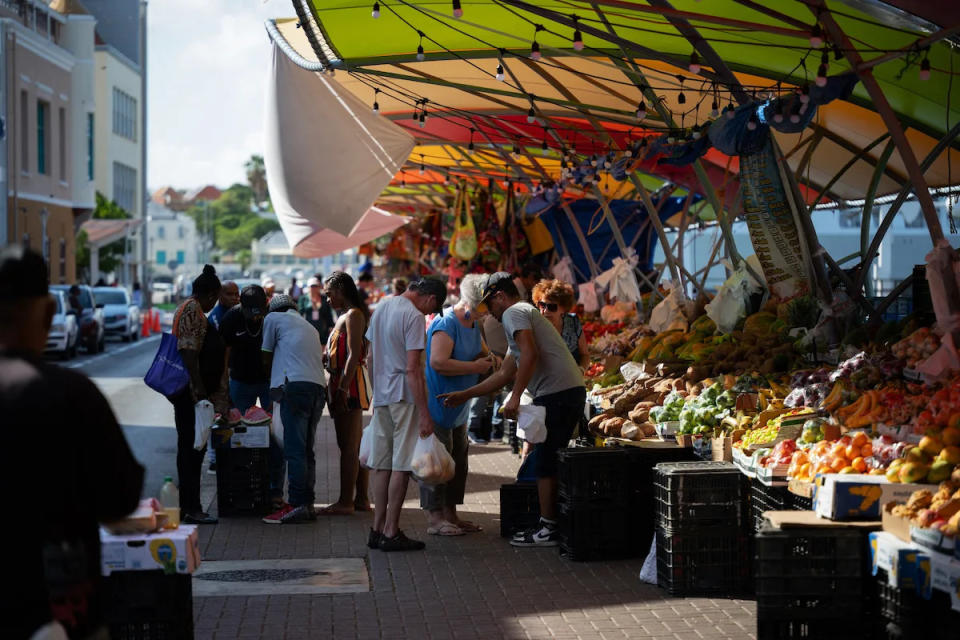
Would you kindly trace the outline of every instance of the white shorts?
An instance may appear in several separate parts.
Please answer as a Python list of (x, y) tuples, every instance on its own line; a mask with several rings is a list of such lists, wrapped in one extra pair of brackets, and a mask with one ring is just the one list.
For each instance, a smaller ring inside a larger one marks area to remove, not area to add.
[(414, 450), (419, 436), (418, 421), (418, 412), (416, 404), (402, 402), (374, 407), (373, 416), (370, 424), (374, 428), (369, 459), (370, 467), (375, 470), (410, 471)]

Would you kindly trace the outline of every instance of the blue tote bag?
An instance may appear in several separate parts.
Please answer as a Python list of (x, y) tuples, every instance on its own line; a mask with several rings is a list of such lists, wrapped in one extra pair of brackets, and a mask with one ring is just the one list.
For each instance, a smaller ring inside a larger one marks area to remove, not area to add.
[(152, 364), (144, 379), (147, 386), (169, 398), (181, 392), (189, 383), (190, 378), (183, 361), (177, 349), (177, 338), (170, 333), (162, 333), (160, 346)]

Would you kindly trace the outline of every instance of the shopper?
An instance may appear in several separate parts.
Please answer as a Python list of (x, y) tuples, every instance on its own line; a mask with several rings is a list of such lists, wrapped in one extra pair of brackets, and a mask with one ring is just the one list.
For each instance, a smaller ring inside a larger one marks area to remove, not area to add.
[[(271, 396), (278, 401), (280, 417), (283, 426), (282, 463), (277, 453), (279, 443), (273, 442), (274, 451), (271, 478), (282, 481), (282, 468), (286, 465), (289, 503), (280, 503), (279, 509), (262, 520), (269, 524), (288, 524), (315, 520), (314, 500), (315, 494), (315, 458), (314, 445), (316, 430), (326, 398), (325, 381), (322, 359), (322, 348), (317, 331), (301, 317), (292, 299), (284, 294), (277, 294), (272, 299), (263, 326), (262, 354), (265, 370), (270, 371)], [(271, 493), (275, 500), (282, 495), (282, 484), (271, 481)]]
[(218, 521), (202, 510), (200, 498), (200, 476), (204, 452), (194, 450), (195, 424), (194, 405), (201, 400), (210, 400), (218, 413), (226, 415), (229, 402), (226, 388), (224, 346), (220, 336), (206, 316), (218, 301), (221, 285), (213, 266), (205, 264), (202, 274), (193, 280), (192, 294), (177, 309), (173, 319), (172, 334), (177, 337), (177, 347), (190, 377), (189, 387), (169, 399), (173, 403), (177, 436), (177, 463), (182, 521), (189, 524), (212, 524)]
[(8, 522), (4, 535), (3, 597), (0, 601), (0, 637), (15, 639), (37, 637), (106, 638), (100, 590), (101, 557), (98, 523), (120, 519), (135, 509), (141, 493), (144, 471), (133, 456), (107, 400), (90, 380), (78, 372), (46, 363), (42, 358), (56, 305), (49, 295), (47, 268), (42, 256), (18, 244), (0, 250), (0, 408), (3, 418), (0, 464), (12, 483), (8, 504), (13, 505), (21, 495), (37, 506), (23, 522)]
[(326, 344), (331, 329), (335, 323), (331, 305), (324, 296), (322, 288), (322, 276), (318, 274), (309, 279), (307, 283), (308, 294), (301, 295), (298, 303), (299, 313), (318, 331), (321, 343)]
[(368, 342), (364, 336), (370, 321), (369, 309), (361, 300), (357, 287), (350, 275), (342, 271), (335, 271), (325, 282), (326, 297), (339, 315), (327, 342), (327, 369), (329, 373), (328, 398), (330, 412), (335, 424), (337, 443), (340, 453), (340, 491), (338, 501), (317, 512), (322, 515), (348, 515), (356, 511), (369, 511), (369, 472), (359, 466), (359, 448), (362, 431), (362, 413), (370, 407), (370, 382), (366, 364)]
[(375, 510), (374, 524), (368, 539), (368, 547), (388, 551), (422, 550), (424, 542), (408, 539), (399, 527), (399, 518), (408, 484), (413, 453), (418, 436), (427, 437), (434, 431), (426, 396), (426, 388), (421, 360), (425, 345), (425, 314), (440, 312), (446, 295), (445, 285), (440, 280), (424, 278), (410, 284), (404, 294), (383, 299), (372, 316), (366, 336), (372, 345), (370, 370), (373, 374), (373, 437), (369, 461), (373, 471)]
[(542, 271), (539, 265), (531, 260), (522, 265), (517, 276), (513, 281), (518, 291), (521, 300), (527, 302), (532, 302), (532, 289), (542, 278)]
[(302, 293), (302, 289), (298, 283), (296, 277), (291, 277), (291, 284), (288, 288), (286, 292), (294, 302), (298, 302), (300, 298)]
[(434, 434), (452, 456), (455, 464), (455, 475), (449, 482), (435, 485), (420, 484), (421, 508), (426, 512), (428, 523), (427, 534), (453, 537), (481, 530), (479, 526), (458, 517), (456, 507), (463, 503), (468, 469), (467, 407), (445, 407), (438, 395), (469, 388), (477, 383), (479, 375), (489, 372), (494, 367), (494, 359), (484, 347), (478, 322), (487, 311), (479, 302), (487, 276), (469, 273), (460, 284), (460, 299), (455, 306), (436, 316), (427, 330), (426, 343), (426, 377), (430, 415), (435, 427)]
[(222, 319), (220, 332), (226, 347), (226, 354), (228, 365), (228, 382), (229, 396), (233, 407), (244, 413), (259, 402), (262, 409), (269, 411), (272, 407), (269, 396), (270, 380), (269, 371), (264, 368), (262, 357), (263, 322), (267, 311), (266, 293), (260, 285), (247, 285), (239, 295), (240, 302), (226, 313)]
[(573, 289), (571, 285), (560, 280), (545, 280), (540, 281), (533, 289), (532, 294), (533, 303), (544, 317), (549, 321), (563, 338), (565, 343), (581, 369), (586, 369), (589, 365), (590, 359), (582, 324), (576, 314), (571, 312), (575, 302)]
[(208, 316), (215, 329), (219, 330), (222, 319), (227, 312), (239, 303), (240, 292), (237, 284), (232, 281), (222, 282), (218, 302)]
[(133, 284), (132, 300), (132, 304), (138, 308), (143, 307), (143, 293), (139, 281), (135, 281)]
[(534, 397), (533, 404), (546, 407), (546, 440), (542, 443), (536, 470), (541, 513), (540, 526), (516, 535), (510, 542), (516, 546), (554, 546), (558, 545), (557, 522), (557, 451), (567, 445), (584, 407), (586, 394), (582, 373), (557, 331), (532, 305), (520, 301), (520, 295), (509, 273), (499, 272), (490, 276), (481, 300), (504, 325), (509, 348), (508, 354), (498, 372), (468, 390), (444, 394), (446, 405), (458, 406), (473, 397), (488, 394), (512, 380), (513, 390), (503, 410), (506, 419), (517, 419), (521, 395), (526, 388)]

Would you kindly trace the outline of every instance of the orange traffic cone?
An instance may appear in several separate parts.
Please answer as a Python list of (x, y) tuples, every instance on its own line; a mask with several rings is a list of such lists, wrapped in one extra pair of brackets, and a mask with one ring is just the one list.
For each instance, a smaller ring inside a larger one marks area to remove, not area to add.
[(149, 337), (150, 333), (150, 324), (149, 313), (147, 312), (141, 316), (141, 337), (144, 338)]
[(153, 310), (153, 325), (152, 330), (153, 328), (154, 333), (161, 333), (162, 331), (160, 320), (160, 314), (158, 310)]

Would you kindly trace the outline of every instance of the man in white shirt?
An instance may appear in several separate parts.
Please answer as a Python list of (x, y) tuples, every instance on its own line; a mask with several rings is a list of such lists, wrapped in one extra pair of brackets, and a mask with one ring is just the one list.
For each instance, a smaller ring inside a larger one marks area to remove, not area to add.
[(282, 459), (277, 453), (277, 447), (272, 442), (271, 465), (271, 492), (274, 498), (282, 498), (283, 465), (287, 466), (289, 504), (279, 501), (277, 511), (262, 519), (269, 524), (286, 524), (316, 520), (314, 508), (315, 466), (314, 443), (317, 425), (320, 419), (326, 397), (324, 369), (322, 362), (322, 346), (316, 329), (301, 317), (292, 298), (284, 294), (273, 296), (263, 323), (262, 350), (265, 370), (270, 371), (271, 397), (279, 398), (280, 416), (283, 428)]
[(428, 408), (422, 355), (426, 345), (424, 315), (440, 312), (446, 296), (446, 285), (437, 279), (425, 278), (410, 284), (404, 293), (382, 299), (371, 318), (366, 337), (371, 343), (371, 367), (374, 411), (371, 425), (373, 436), (368, 463), (372, 469), (375, 507), (374, 522), (368, 541), (368, 547), (385, 551), (423, 550), (424, 542), (409, 539), (399, 528), (399, 519), (408, 484), (414, 450), (418, 437), (427, 437), (433, 433), (433, 425)]

